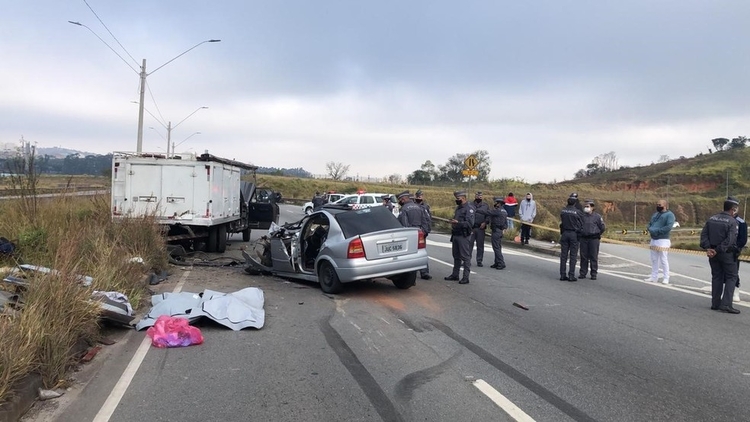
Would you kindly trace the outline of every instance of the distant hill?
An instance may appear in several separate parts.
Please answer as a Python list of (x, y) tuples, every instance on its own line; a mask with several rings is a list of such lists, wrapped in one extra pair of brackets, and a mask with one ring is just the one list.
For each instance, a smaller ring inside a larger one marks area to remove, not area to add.
[[(62, 147), (41, 147), (37, 146), (36, 151), (36, 156), (41, 157), (48, 156), (51, 158), (64, 158), (70, 155), (78, 155), (82, 157), (90, 155), (101, 155), (98, 154), (70, 149)], [(17, 143), (2, 143), (0, 146), (0, 158), (8, 158), (16, 155), (20, 149), (20, 145)]]

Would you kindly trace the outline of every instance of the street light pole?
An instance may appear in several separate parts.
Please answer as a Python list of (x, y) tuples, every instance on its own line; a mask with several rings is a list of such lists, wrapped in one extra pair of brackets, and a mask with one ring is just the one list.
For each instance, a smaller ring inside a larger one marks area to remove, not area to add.
[[(220, 39), (209, 39), (201, 42), (188, 49), (176, 56), (166, 62), (149, 73), (146, 72), (146, 59), (143, 59), (139, 74), (139, 113), (138, 122), (137, 145), (137, 151), (138, 153), (142, 152), (144, 102), (146, 78), (163, 67), (192, 50), (205, 43), (213, 43), (220, 42)], [(89, 27), (76, 21), (67, 21), (71, 24), (83, 27), (87, 29), (111, 50), (133, 70), (136, 70), (131, 66), (108, 44)]]
[[(169, 158), (170, 156), (170, 148), (169, 150), (171, 143), (171, 132), (172, 130), (171, 121), (168, 122), (167, 131), (167, 140), (166, 157)], [(173, 149), (171, 153), (174, 153)]]
[(183, 140), (179, 143), (175, 145), (176, 144), (172, 143), (172, 153), (174, 156), (175, 152), (175, 148), (183, 143), (193, 136), (201, 134), (201, 132), (194, 132), (194, 133), (190, 135)]

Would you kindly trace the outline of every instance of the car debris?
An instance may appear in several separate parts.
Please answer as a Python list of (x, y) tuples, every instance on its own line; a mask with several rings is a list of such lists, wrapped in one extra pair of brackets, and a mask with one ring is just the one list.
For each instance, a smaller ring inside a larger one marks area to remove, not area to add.
[(140, 330), (153, 326), (161, 315), (186, 318), (191, 323), (203, 317), (236, 331), (251, 327), (259, 329), (263, 327), (265, 318), (263, 290), (255, 287), (250, 287), (231, 293), (224, 293), (207, 289), (200, 293), (183, 292), (158, 294), (151, 297), (152, 307), (148, 314), (141, 319), (136, 325), (136, 329)]

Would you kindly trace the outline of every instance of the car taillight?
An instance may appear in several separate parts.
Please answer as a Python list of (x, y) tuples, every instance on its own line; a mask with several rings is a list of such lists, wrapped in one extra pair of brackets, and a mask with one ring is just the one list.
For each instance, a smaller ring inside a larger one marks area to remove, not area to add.
[(426, 248), (426, 239), (424, 234), (425, 233), (420, 230), (419, 232), (418, 241), (418, 249), (422, 249)]
[(347, 253), (347, 259), (366, 258), (364, 247), (361, 238), (357, 238), (349, 242)]

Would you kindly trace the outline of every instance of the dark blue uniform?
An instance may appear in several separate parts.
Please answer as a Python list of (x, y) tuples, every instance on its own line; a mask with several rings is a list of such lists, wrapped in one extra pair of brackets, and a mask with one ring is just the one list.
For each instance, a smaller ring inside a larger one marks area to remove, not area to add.
[[(734, 216), (738, 223), (737, 249), (736, 253), (737, 257), (738, 272), (739, 270), (739, 265), (740, 263), (739, 256), (745, 247), (747, 243), (747, 224), (745, 220), (738, 216)], [(739, 272), (738, 277), (736, 287), (740, 287)]]
[(452, 247), (452, 254), (454, 262), (452, 273), (445, 279), (454, 280), (458, 280), (461, 267), (463, 267), (463, 274), (461, 278), (461, 283), (465, 284), (469, 282), (469, 278), (471, 263), (471, 245), (470, 240), (475, 219), (475, 209), (470, 203), (464, 203), (456, 207), (453, 219), (457, 221), (452, 227), (451, 237)]
[(484, 214), (489, 217), (491, 232), (491, 242), (494, 254), (494, 264), (490, 267), (501, 270), (507, 267), (506, 266), (502, 252), (502, 245), (501, 241), (503, 236), (503, 230), (508, 229), (508, 217), (507, 212), (504, 208), (501, 200), (496, 199), (494, 209), (483, 211), (477, 210), (477, 214), (480, 215)]
[(738, 226), (737, 220), (727, 212), (723, 212), (711, 216), (702, 229), (700, 240), (700, 247), (705, 250), (712, 249), (717, 253), (709, 259), (712, 277), (712, 303), (711, 308), (715, 310), (733, 311), (732, 304), (734, 290), (738, 279), (738, 267), (735, 253), (737, 244)]
[(601, 216), (592, 209), (590, 213), (586, 213), (582, 214), (582, 230), (579, 241), (580, 243), (580, 263), (579, 278), (585, 278), (590, 268), (591, 279), (595, 281), (598, 271), (598, 256), (601, 236), (605, 230), (605, 225)]
[[(582, 230), (582, 212), (577, 209), (575, 204), (571, 204), (561, 210), (561, 222), (560, 227), (561, 235), (560, 242), (561, 246), (560, 267), (560, 280), (576, 281), (575, 272), (577, 258), (579, 245), (578, 238)], [(569, 266), (566, 270), (566, 265), (569, 260)]]
[(472, 229), (472, 235), (470, 242), (472, 248), (476, 242), (476, 262), (479, 267), (483, 266), (483, 262), (485, 238), (486, 233), (485, 230), (490, 218), (487, 214), (490, 210), (490, 208), (488, 204), (482, 201), (478, 202), (474, 201), (473, 205), (478, 215), (475, 219), (474, 226)]

